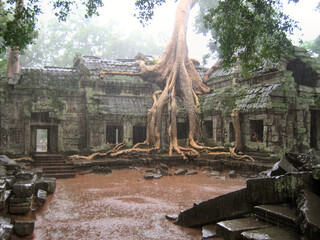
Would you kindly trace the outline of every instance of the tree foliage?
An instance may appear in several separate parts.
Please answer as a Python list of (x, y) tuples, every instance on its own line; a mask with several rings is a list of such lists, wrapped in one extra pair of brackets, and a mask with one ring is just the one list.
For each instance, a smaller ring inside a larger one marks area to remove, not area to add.
[(309, 41), (303, 42), (302, 47), (303, 47), (310, 51), (314, 58), (315, 57), (319, 62), (320, 60), (320, 34), (315, 40), (311, 41)]
[[(0, 53), (4, 52), (7, 47), (15, 48), (21, 50), (25, 49), (30, 44), (34, 43), (34, 39), (37, 37), (36, 26), (37, 20), (43, 6), (41, 6), (41, 1), (37, 0), (30, 0), (23, 4), (23, 0), (5, 0), (4, 2), (0, 1)], [(99, 13), (97, 11), (98, 7), (103, 6), (102, 0), (81, 0), (77, 1), (71, 0), (55, 0), (51, 2), (53, 10), (60, 21), (65, 21), (73, 6), (81, 4), (86, 6), (85, 18)], [(16, 8), (17, 4), (22, 4), (21, 8), (18, 12)]]
[(291, 34), (297, 24), (281, 11), (281, 3), (277, 0), (229, 0), (227, 1), (219, 1), (218, 7), (214, 9), (210, 9), (208, 13), (204, 17), (206, 27), (213, 30), (213, 38), (212, 45), (218, 50), (220, 57), (224, 60), (223, 65), (228, 68), (235, 65), (238, 60), (244, 72), (252, 70), (263, 65), (265, 59), (275, 62), (279, 61), (284, 54), (287, 54), (292, 46), (291, 41), (287, 38), (287, 34)]
[[(263, 65), (266, 59), (272, 62), (279, 61), (283, 55), (288, 53), (292, 47), (291, 41), (287, 37), (297, 25), (286, 15), (282, 11), (280, 0), (201, 0), (199, 2), (200, 6), (200, 10), (196, 20), (196, 25), (197, 31), (206, 34), (210, 32), (212, 39), (209, 45), (212, 52), (217, 51), (221, 59), (223, 59), (223, 66), (229, 68), (240, 62), (242, 69), (245, 73)], [(148, 21), (153, 15), (153, 8), (164, 3), (164, 0), (141, 0), (136, 1), (137, 9), (140, 11), (138, 16), (141, 22)]]
[(157, 35), (148, 35), (147, 33), (139, 31), (128, 33), (120, 32), (117, 21), (109, 22), (103, 25), (99, 24), (95, 19), (83, 19), (83, 9), (76, 9), (65, 22), (59, 22), (54, 19), (39, 24), (39, 35), (34, 44), (30, 45), (23, 53), (21, 57), (21, 65), (25, 67), (56, 66), (72, 66), (74, 57), (76, 53), (87, 55), (98, 56), (109, 59), (124, 58), (133, 58), (139, 52), (155, 55), (161, 55), (165, 45), (169, 38), (166, 34), (160, 33)]

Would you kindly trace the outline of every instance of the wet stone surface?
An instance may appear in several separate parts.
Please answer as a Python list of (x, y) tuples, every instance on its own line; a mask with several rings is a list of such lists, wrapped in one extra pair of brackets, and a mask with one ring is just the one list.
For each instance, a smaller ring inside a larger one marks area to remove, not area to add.
[(185, 176), (164, 176), (160, 179), (142, 180), (146, 170), (127, 169), (129, 170), (114, 170), (111, 175), (91, 174), (78, 176), (72, 179), (57, 180), (57, 188), (55, 194), (48, 196), (45, 206), (38, 211), (33, 235), (23, 239), (141, 239), (201, 239), (201, 228), (191, 229), (178, 226), (166, 219), (166, 215), (176, 215), (183, 209), (191, 207), (193, 203), (201, 201), (243, 188), (245, 184), (245, 178), (230, 179), (227, 171), (220, 174), (226, 176), (225, 180), (213, 178), (199, 170), (197, 175)]

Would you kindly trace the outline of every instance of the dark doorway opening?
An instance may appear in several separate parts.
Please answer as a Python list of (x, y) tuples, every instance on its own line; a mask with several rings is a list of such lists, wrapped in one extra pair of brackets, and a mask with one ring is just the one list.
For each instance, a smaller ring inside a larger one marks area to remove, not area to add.
[(320, 111), (312, 110), (310, 111), (311, 115), (311, 119), (310, 132), (310, 148), (314, 148), (315, 150), (319, 150), (320, 135), (319, 130), (320, 132)]
[(213, 123), (210, 119), (210, 122), (208, 119), (206, 122), (205, 120), (203, 124), (204, 128), (204, 136), (207, 138), (213, 138)]
[(254, 142), (263, 142), (263, 120), (250, 120), (251, 136), (251, 141)]
[(144, 126), (133, 126), (133, 144), (139, 143), (140, 142), (144, 142), (146, 139), (146, 134), (147, 128)]
[(123, 126), (121, 125), (110, 125), (106, 127), (106, 139), (107, 143), (110, 143), (117, 144), (123, 141)]
[(235, 140), (235, 130), (232, 122), (230, 122), (229, 125), (229, 142), (234, 142)]
[(189, 127), (188, 122), (180, 122), (182, 123), (177, 123), (177, 138), (180, 139), (187, 139), (188, 137), (188, 131)]

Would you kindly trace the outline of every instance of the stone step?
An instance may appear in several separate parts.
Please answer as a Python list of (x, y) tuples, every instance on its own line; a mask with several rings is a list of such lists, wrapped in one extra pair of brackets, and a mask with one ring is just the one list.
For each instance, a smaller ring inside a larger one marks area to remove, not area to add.
[(58, 179), (73, 178), (75, 178), (76, 174), (74, 173), (75, 174), (69, 173), (52, 173), (44, 175), (47, 177), (52, 177)]
[(299, 240), (301, 239), (299, 235), (296, 232), (286, 228), (273, 226), (273, 227), (264, 228), (252, 230), (244, 231), (241, 234), (241, 239), (246, 240), (295, 240)]
[(259, 205), (254, 207), (254, 215), (260, 219), (273, 224), (277, 226), (282, 226), (291, 228), (294, 230), (299, 231), (299, 227), (298, 220), (296, 214), (296, 210), (293, 208), (291, 208), (286, 205), (280, 204), (282, 205)]
[(246, 218), (242, 218), (218, 222), (216, 226), (216, 232), (218, 236), (223, 238), (225, 240), (236, 240), (241, 238), (241, 233), (245, 231), (258, 229), (270, 227), (272, 226), (271, 224), (261, 221), (254, 217), (248, 217)]
[[(64, 162), (44, 162), (42, 163), (35, 163), (34, 166), (42, 167), (45, 166), (64, 166), (71, 165)], [(74, 165), (72, 164), (71, 164), (72, 166)]]
[(46, 168), (42, 170), (44, 171), (43, 172), (45, 175), (49, 173), (60, 173), (64, 172), (63, 173), (67, 172), (71, 173), (75, 173), (75, 172), (74, 168), (48, 168), (50, 169)]
[(57, 154), (41, 153), (37, 153), (32, 156), (35, 160), (34, 166), (39, 167), (43, 168), (43, 173), (45, 177), (66, 178), (74, 178), (76, 173), (75, 170), (74, 165), (71, 163), (66, 161), (63, 156)]

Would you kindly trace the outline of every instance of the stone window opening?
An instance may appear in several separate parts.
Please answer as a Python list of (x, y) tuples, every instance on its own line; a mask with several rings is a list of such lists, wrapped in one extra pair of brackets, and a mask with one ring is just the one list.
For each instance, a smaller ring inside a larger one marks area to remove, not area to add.
[(204, 136), (207, 138), (213, 138), (213, 122), (211, 120), (207, 120), (206, 122), (205, 120), (203, 124), (204, 128)]
[(12, 144), (12, 146), (21, 146), (21, 145), (23, 142), (23, 137), (21, 129), (10, 129), (10, 140)]
[(188, 137), (188, 131), (189, 127), (188, 122), (179, 122), (181, 123), (177, 123), (177, 138), (180, 139), (187, 139)]
[(117, 144), (122, 142), (123, 140), (123, 126), (121, 125), (110, 125), (106, 127), (106, 140), (107, 144), (109, 143), (113, 144)]
[(140, 142), (144, 142), (146, 139), (146, 133), (147, 129), (146, 126), (133, 126), (133, 144), (139, 143)]
[(251, 142), (256, 142), (260, 143), (263, 142), (263, 120), (250, 120), (251, 138)]

